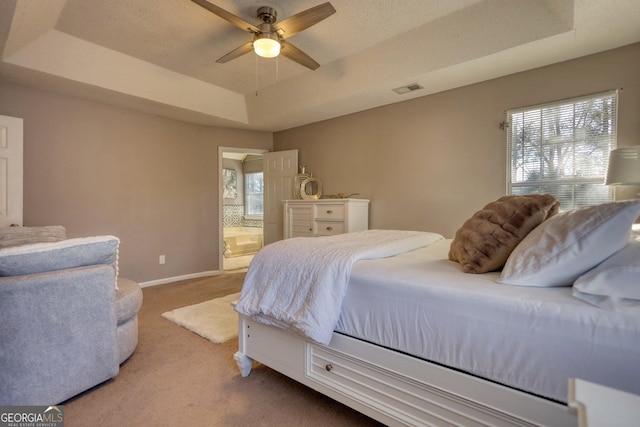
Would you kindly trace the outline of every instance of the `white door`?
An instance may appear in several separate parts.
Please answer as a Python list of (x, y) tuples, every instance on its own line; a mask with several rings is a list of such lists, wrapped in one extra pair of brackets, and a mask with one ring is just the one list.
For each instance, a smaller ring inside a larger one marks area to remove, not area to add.
[(0, 115), (0, 227), (5, 227), (14, 224), (19, 225), (23, 225), (23, 119)]
[(264, 245), (283, 239), (283, 222), (284, 218), (283, 207), (283, 200), (287, 200), (292, 199), (294, 194), (293, 187), (294, 178), (298, 173), (298, 150), (290, 150), (286, 151), (265, 153), (264, 158), (264, 214), (263, 219)]

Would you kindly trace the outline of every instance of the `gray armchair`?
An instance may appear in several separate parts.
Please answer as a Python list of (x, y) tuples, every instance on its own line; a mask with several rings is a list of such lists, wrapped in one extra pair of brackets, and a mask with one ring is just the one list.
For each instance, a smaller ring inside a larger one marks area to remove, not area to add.
[(142, 303), (142, 292), (137, 283), (117, 276), (117, 251), (119, 240), (111, 236), (71, 239), (53, 243), (44, 243), (0, 249), (0, 344), (0, 405), (55, 405), (117, 375), (120, 366), (133, 352), (137, 344), (137, 313)]

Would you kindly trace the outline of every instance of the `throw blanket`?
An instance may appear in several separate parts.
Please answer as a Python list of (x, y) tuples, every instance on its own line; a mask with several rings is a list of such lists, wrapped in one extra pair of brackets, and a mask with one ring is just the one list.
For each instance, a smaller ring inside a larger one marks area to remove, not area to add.
[(427, 246), (443, 238), (440, 234), (426, 232), (387, 230), (368, 230), (359, 232), (323, 237), (294, 238), (276, 242), (266, 246), (255, 256), (249, 267), (237, 306), (236, 311), (261, 323), (293, 331), (306, 336), (322, 344), (329, 344), (335, 326), (339, 319), (342, 302), (353, 265), (359, 260), (389, 257)]

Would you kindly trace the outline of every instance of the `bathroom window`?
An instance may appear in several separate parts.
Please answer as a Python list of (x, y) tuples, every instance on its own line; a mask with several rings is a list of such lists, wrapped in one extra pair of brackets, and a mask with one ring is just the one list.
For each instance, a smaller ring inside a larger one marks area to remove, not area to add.
[(263, 214), (263, 203), (264, 181), (263, 172), (259, 172), (255, 173), (245, 173), (245, 216), (250, 218), (253, 217), (262, 218)]

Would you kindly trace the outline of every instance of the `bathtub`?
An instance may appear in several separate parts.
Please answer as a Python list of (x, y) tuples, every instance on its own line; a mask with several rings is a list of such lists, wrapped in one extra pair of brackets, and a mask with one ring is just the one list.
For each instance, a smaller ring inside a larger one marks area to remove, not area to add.
[(249, 255), (257, 253), (263, 247), (263, 232), (262, 228), (252, 227), (228, 227), (223, 229), (224, 250), (223, 254), (225, 258), (237, 257), (238, 256)]

